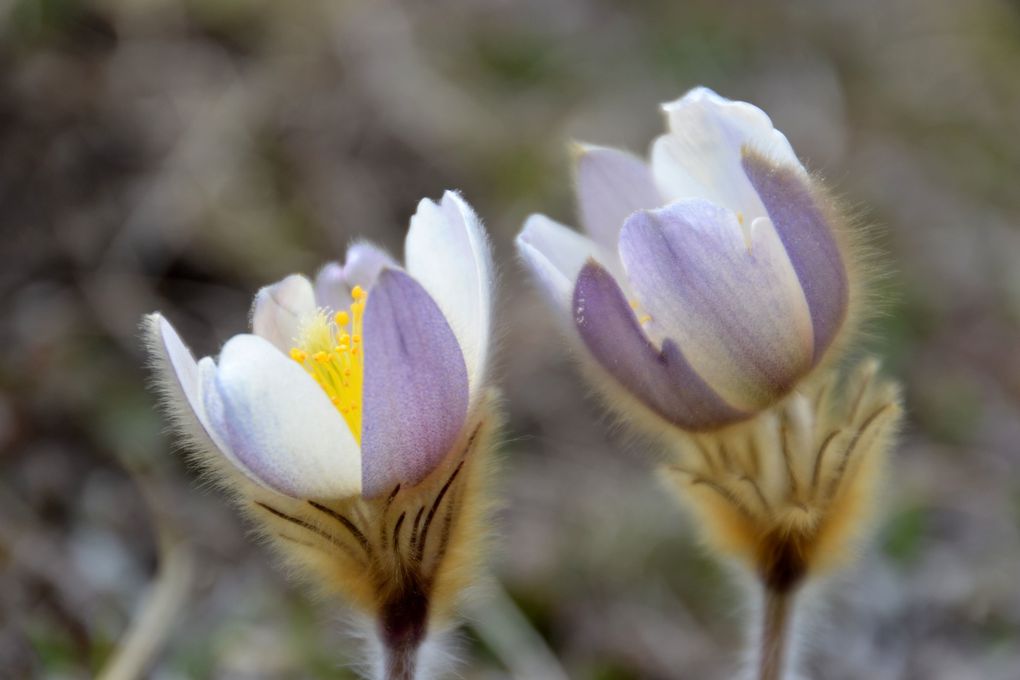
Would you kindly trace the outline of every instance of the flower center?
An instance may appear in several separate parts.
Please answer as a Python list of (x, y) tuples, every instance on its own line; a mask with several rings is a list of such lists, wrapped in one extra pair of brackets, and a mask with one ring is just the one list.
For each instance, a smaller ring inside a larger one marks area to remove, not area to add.
[(355, 286), (352, 292), (353, 301), (348, 311), (339, 311), (331, 318), (321, 310), (302, 324), (298, 345), (290, 350), (290, 357), (303, 366), (322, 388), (346, 421), (357, 442), (361, 444), (363, 367), (362, 324), (366, 294), (360, 286)]

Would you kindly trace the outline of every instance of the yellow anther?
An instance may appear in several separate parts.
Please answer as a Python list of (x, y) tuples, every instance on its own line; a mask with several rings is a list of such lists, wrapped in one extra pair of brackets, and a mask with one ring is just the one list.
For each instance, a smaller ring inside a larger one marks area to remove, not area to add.
[(348, 310), (339, 311), (331, 315), (321, 311), (308, 319), (302, 324), (298, 346), (289, 351), (291, 358), (301, 364), (325, 392), (330, 401), (345, 420), (356, 440), (360, 443), (362, 420), (360, 411), (363, 383), (363, 354), (360, 350), (362, 319), (367, 293), (359, 286), (352, 290), (353, 301)]
[(633, 299), (629, 301), (629, 305), (632, 309), (636, 311), (639, 307), (640, 306), (638, 301)]
[(745, 220), (744, 215), (742, 211), (737, 211), (736, 215), (739, 225), (743, 225)]
[(639, 323), (643, 325), (651, 321), (652, 317), (651, 316), (646, 314), (647, 315), (643, 315), (638, 318)]

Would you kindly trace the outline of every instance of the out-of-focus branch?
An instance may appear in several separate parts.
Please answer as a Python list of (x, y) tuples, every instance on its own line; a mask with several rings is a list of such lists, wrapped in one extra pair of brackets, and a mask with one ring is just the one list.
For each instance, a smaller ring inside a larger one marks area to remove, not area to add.
[(495, 583), (487, 590), (485, 600), (470, 608), (468, 613), (472, 627), (489, 648), (494, 652), (514, 678), (543, 678), (549, 680), (567, 680), (568, 676), (553, 653), (510, 596), (499, 584)]
[(144, 481), (136, 478), (151, 509), (158, 534), (160, 562), (158, 574), (149, 591), (143, 599), (136, 616), (97, 678), (101, 680), (132, 680), (143, 677), (168, 636), (184, 601), (193, 579), (193, 558), (188, 546), (178, 535), (168, 518), (161, 512), (154, 492)]

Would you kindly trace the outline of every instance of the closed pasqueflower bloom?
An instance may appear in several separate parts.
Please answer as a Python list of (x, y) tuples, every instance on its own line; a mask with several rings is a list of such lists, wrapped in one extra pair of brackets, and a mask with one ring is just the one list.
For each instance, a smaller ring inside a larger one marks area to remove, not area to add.
[(653, 142), (650, 164), (618, 149), (586, 146), (579, 147), (576, 174), (579, 214), (587, 235), (579, 234), (541, 215), (531, 216), (516, 241), (521, 254), (558, 307), (565, 311), (595, 365), (656, 415), (683, 429), (702, 432), (746, 419), (777, 402), (820, 363), (846, 326), (853, 298), (852, 259), (846, 239), (835, 223), (835, 211), (800, 163), (787, 140), (763, 111), (749, 104), (727, 100), (705, 88), (697, 88), (664, 107), (670, 131)]
[(491, 310), (492, 267), (487, 239), (474, 212), (460, 196), (448, 191), (439, 204), (424, 199), (410, 223), (403, 267), (377, 246), (362, 242), (349, 248), (345, 262), (327, 264), (313, 281), (295, 274), (257, 292), (252, 311), (252, 333), (231, 337), (216, 360), (208, 356), (196, 361), (168, 320), (156, 313), (147, 318), (150, 345), (175, 421), (200, 454), (200, 460), (234, 491), (240, 505), (297, 566), (311, 568), (327, 586), (348, 596), (377, 621), (390, 677), (411, 677), (416, 651), (436, 617), (449, 613), (451, 601), (464, 584), (464, 566), (477, 552), (479, 482), (484, 478), (485, 443), (495, 418), (486, 380)]

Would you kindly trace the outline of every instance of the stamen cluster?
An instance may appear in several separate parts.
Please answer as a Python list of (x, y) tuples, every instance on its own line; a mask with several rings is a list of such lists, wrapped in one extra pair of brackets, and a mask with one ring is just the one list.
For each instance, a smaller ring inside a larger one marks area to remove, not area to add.
[(359, 444), (361, 440), (362, 396), (364, 365), (362, 342), (362, 324), (366, 294), (360, 286), (355, 286), (351, 293), (353, 300), (348, 311), (338, 311), (330, 319), (325, 312), (320, 310), (305, 323), (301, 331), (300, 346), (291, 348), (290, 357), (304, 368), (328, 395), (332, 404), (339, 410)]

